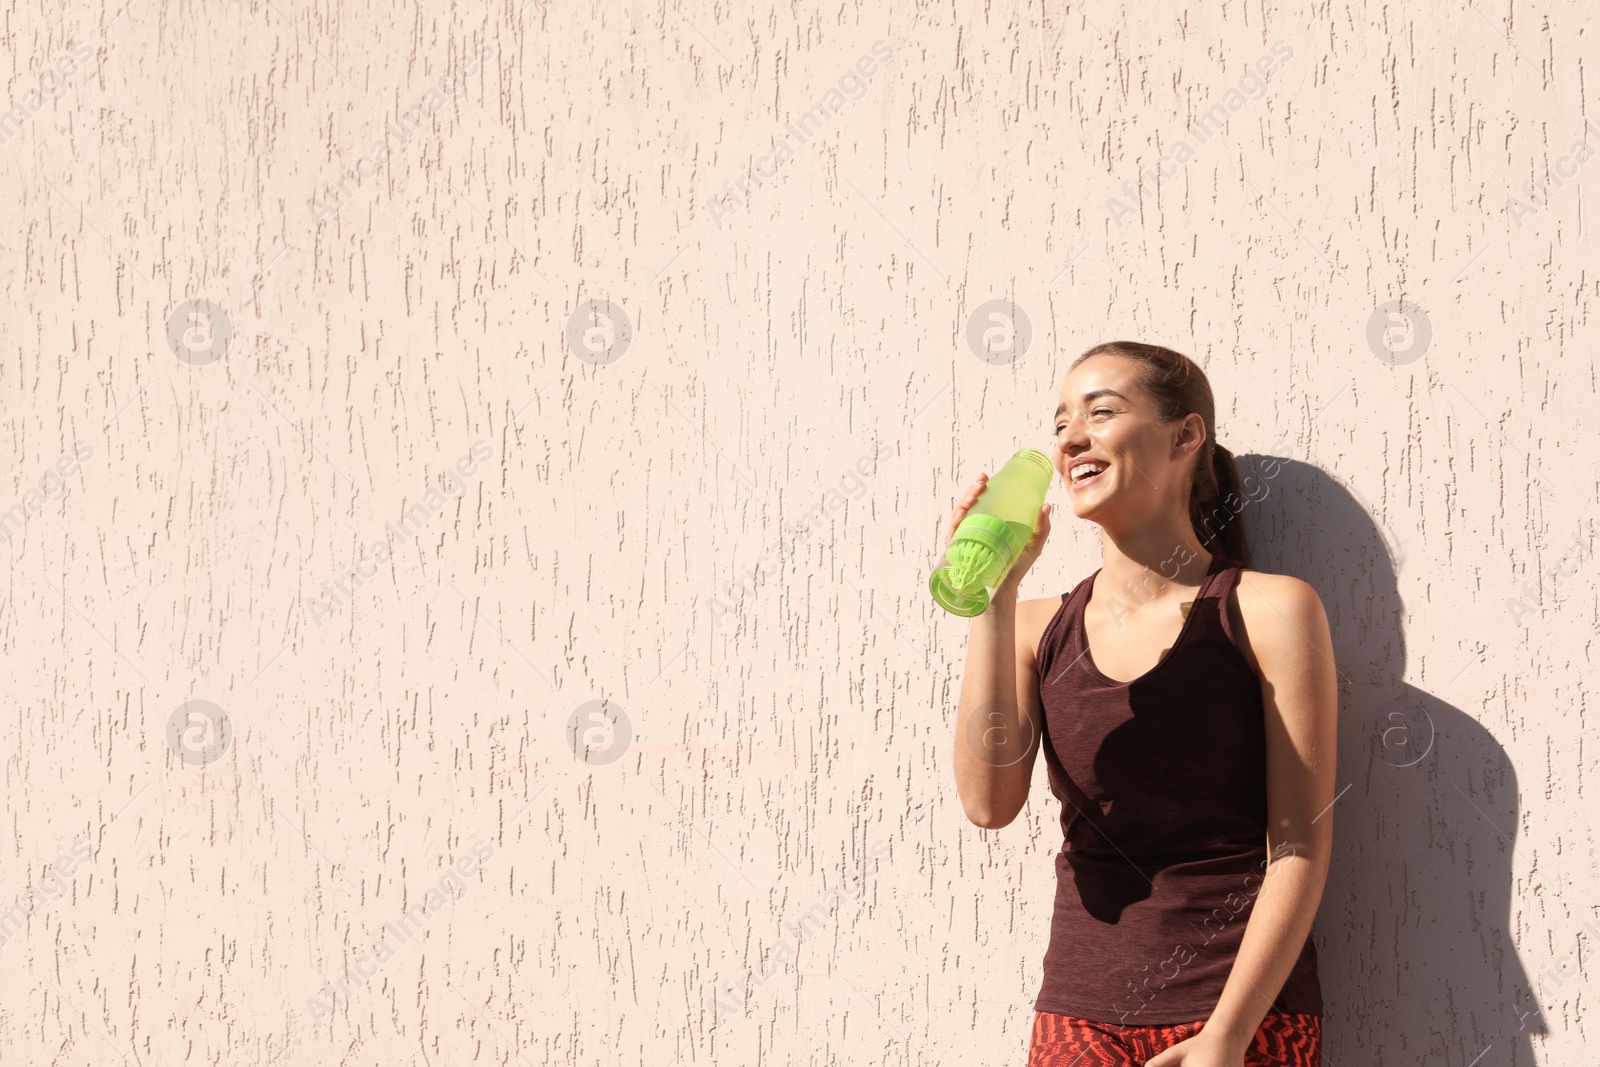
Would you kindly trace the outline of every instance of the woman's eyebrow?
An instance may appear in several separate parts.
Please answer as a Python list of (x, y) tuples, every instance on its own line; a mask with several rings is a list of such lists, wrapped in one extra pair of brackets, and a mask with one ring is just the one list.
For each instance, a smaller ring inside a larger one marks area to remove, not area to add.
[[(1085, 393), (1083, 397), (1083, 403), (1087, 404), (1103, 396), (1114, 396), (1127, 402), (1128, 398), (1116, 391), (1108, 388), (1103, 388)], [(1065, 401), (1059, 403), (1054, 416), (1058, 418), (1069, 408)]]

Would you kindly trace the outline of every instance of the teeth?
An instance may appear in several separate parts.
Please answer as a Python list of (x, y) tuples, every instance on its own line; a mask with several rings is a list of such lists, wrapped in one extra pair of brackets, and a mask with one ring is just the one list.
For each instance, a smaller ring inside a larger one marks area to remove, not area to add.
[(1103, 471), (1105, 467), (1096, 463), (1089, 463), (1081, 466), (1074, 471), (1074, 480), (1080, 480)]

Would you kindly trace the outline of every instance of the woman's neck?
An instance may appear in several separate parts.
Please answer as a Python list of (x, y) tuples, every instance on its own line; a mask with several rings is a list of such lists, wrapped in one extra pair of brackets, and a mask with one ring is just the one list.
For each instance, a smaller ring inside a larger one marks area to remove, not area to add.
[(1185, 516), (1180, 525), (1146, 526), (1139, 531), (1122, 532), (1104, 531), (1102, 573), (1109, 588), (1123, 588), (1125, 582), (1149, 590), (1152, 598), (1158, 598), (1169, 583), (1184, 587), (1198, 587), (1210, 569), (1213, 553), (1201, 547), (1192, 527)]

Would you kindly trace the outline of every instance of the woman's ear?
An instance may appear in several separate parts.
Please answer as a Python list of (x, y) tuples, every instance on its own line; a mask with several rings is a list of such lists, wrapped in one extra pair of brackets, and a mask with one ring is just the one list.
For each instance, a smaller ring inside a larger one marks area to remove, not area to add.
[(1203, 417), (1197, 413), (1189, 413), (1179, 422), (1173, 444), (1176, 456), (1181, 457), (1197, 451), (1202, 447), (1206, 438), (1205, 426)]

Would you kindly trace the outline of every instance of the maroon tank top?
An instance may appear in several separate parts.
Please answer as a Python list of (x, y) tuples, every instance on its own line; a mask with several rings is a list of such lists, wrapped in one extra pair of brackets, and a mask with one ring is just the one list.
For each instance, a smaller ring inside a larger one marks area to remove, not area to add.
[[(1051, 791), (1062, 801), (1063, 848), (1055, 858), (1057, 889), (1042, 984), (1034, 1010), (1132, 1026), (1170, 1025), (1207, 1019), (1215, 1007), (1237, 954), (1268, 861), (1265, 726), (1260, 683), (1235, 641), (1225, 605), (1242, 566), (1216, 554), (1175, 644), (1155, 667), (1127, 684), (1101, 675), (1087, 649), (1082, 619), (1098, 570), (1069, 593), (1041, 636), (1038, 654), (1039, 689), (1045, 717), (1043, 748)], [(1309, 935), (1271, 1011), (1322, 1014), (1314, 943)]]

